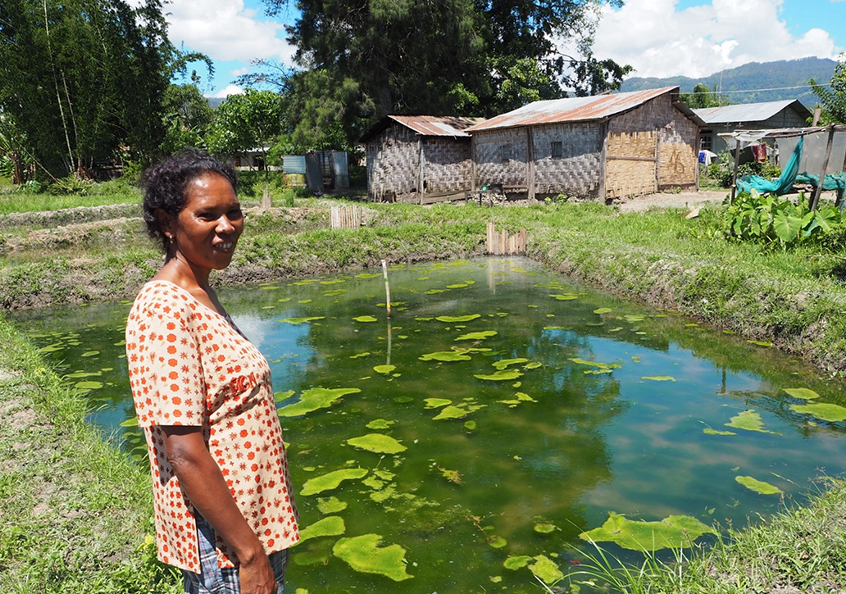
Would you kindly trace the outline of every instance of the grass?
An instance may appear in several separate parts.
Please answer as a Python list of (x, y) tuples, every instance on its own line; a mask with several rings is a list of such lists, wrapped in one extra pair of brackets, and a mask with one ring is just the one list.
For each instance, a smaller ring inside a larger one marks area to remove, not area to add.
[(3, 575), (0, 592), (12, 594), (83, 592), (110, 593), (125, 592), (174, 592), (175, 572), (153, 560), (152, 541), (144, 536), (152, 534), (152, 499), (147, 472), (122, 454), (85, 421), (87, 411), (84, 397), (68, 389), (46, 365), (31, 344), (4, 320), (0, 318), (0, 371), (0, 408), (5, 422), (0, 427), (0, 458), (3, 462), (0, 478), (0, 563)]
[(739, 529), (729, 528), (711, 549), (673, 550), (671, 561), (660, 560), (656, 554), (645, 552), (641, 564), (625, 563), (592, 542), (593, 550), (585, 553), (583, 561), (564, 580), (571, 588), (593, 584), (595, 589), (632, 594), (736, 594), (776, 592), (786, 594), (841, 592), (846, 580), (846, 516), (842, 513), (846, 507), (846, 482), (827, 479), (827, 488), (814, 495), (808, 507), (786, 508), (765, 522)]
[[(802, 355), (833, 375), (846, 373), (846, 289), (842, 285), (843, 259), (839, 246), (809, 245), (787, 252), (726, 240), (720, 230), (720, 211), (704, 209), (697, 219), (687, 220), (676, 210), (620, 215), (615, 209), (596, 204), (555, 204), (520, 207), (434, 206), (363, 204), (367, 223), (359, 229), (328, 230), (328, 206), (348, 201), (294, 197), (298, 207), (251, 213), (233, 265), (216, 278), (222, 284), (253, 278), (281, 278), (378, 265), (382, 257), (392, 263), (481, 255), (487, 221), (511, 232), (528, 229), (529, 256), (552, 269), (624, 296), (679, 311), (751, 339), (770, 340), (787, 352)], [(81, 396), (66, 390), (30, 344), (0, 319), (0, 368), (20, 371), (0, 381), (0, 405), (7, 420), (35, 414), (23, 436), (11, 422), (0, 428), (0, 508), (9, 520), (0, 524), (0, 592), (167, 592), (174, 575), (155, 563), (143, 538), (151, 533), (149, 479), (83, 422), (86, 412)], [(712, 550), (680, 551), (670, 560), (647, 555), (639, 565), (624, 565), (598, 547), (560, 587), (578, 586), (578, 581), (611, 582), (610, 592), (650, 593), (821, 592), (842, 590), (846, 581), (846, 486), (830, 480), (807, 507), (788, 509), (771, 520), (741, 530), (730, 526)], [(101, 222), (75, 228), (48, 250), (43, 247), (42, 229), (28, 228), (14, 235), (17, 250), (0, 271), (0, 305), (6, 307), (127, 298), (156, 270), (162, 259), (136, 223)]]

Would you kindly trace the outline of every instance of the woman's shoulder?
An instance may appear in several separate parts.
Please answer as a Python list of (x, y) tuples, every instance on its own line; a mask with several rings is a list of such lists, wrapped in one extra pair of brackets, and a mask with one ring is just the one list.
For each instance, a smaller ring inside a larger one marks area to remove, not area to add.
[(136, 297), (130, 316), (135, 314), (159, 312), (175, 317), (182, 313), (189, 314), (196, 310), (196, 300), (186, 291), (170, 281), (154, 279), (143, 285)]

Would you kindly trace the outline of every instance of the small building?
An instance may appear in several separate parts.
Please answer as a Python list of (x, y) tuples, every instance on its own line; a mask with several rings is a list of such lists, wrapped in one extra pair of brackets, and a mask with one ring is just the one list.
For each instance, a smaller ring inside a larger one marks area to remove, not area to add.
[(467, 191), (471, 189), (471, 138), (464, 130), (481, 119), (449, 116), (411, 116), (389, 115), (382, 118), (365, 133), (361, 140), (366, 146), (367, 178), (368, 198), (378, 200), (426, 203), (449, 199), (454, 196), (464, 197)]
[(812, 113), (798, 100), (783, 100), (778, 101), (733, 105), (708, 108), (695, 109), (694, 113), (707, 125), (701, 132), (700, 149), (719, 153), (732, 149), (726, 143), (725, 138), (718, 135), (734, 132), (738, 130), (763, 130), (805, 127)]
[(468, 128), (472, 138), (475, 189), (492, 186), (499, 187), (507, 194), (524, 194), (530, 198), (562, 194), (569, 196), (596, 197), (608, 201), (652, 193), (666, 188), (698, 188), (698, 149), (701, 120), (686, 106), (678, 101), (678, 86), (659, 89), (588, 97), (579, 97), (535, 102)]

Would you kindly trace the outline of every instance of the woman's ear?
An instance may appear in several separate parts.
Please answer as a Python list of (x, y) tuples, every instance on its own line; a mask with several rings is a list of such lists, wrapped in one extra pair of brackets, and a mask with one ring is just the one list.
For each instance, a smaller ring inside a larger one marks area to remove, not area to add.
[(156, 208), (153, 213), (158, 223), (160, 228), (165, 236), (171, 239), (175, 230), (174, 227), (175, 222), (174, 217), (162, 209), (160, 208)]

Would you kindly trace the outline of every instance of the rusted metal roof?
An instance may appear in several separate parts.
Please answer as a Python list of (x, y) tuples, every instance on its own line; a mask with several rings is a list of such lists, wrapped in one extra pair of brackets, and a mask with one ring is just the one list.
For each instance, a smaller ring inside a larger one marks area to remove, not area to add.
[(629, 111), (636, 108), (650, 100), (665, 94), (678, 92), (678, 87), (665, 87), (665, 88), (587, 97), (577, 97), (533, 102), (516, 110), (500, 115), (468, 128), (468, 132), (542, 124), (589, 121), (602, 119)]
[(784, 100), (780, 101), (764, 102), (696, 109), (693, 111), (709, 125), (750, 122), (760, 122), (768, 120), (787, 108), (793, 108), (801, 117), (806, 118), (811, 116), (810, 112), (799, 100)]
[(385, 130), (394, 122), (398, 123), (412, 130), (421, 136), (434, 137), (471, 138), (464, 130), (473, 125), (482, 122), (484, 118), (478, 118), (451, 116), (435, 116), (419, 115), (415, 116), (397, 115), (389, 115), (382, 118), (371, 127), (362, 137), (361, 141), (365, 142)]
[(483, 118), (473, 118), (450, 116), (411, 116), (389, 115), (389, 118), (407, 127), (424, 136), (470, 137), (463, 131), (474, 124), (482, 122)]

